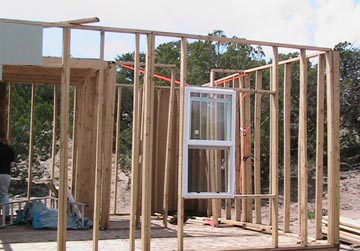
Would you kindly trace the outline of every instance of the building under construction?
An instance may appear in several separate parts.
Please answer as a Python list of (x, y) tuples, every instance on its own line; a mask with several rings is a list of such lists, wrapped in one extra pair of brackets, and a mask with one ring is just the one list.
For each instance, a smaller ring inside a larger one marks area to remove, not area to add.
[[(16, 218), (16, 210), (21, 210), (28, 201), (41, 200), (58, 209), (58, 221), (56, 243), (58, 250), (76, 249), (76, 242), (83, 239), (78, 234), (67, 231), (68, 205), (75, 205), (80, 215), (93, 219), (92, 236), (85, 238), (91, 242), (93, 250), (115, 248), (119, 250), (197, 250), (203, 249), (230, 250), (339, 250), (339, 244), (340, 159), (339, 138), (339, 53), (328, 48), (211, 36), (111, 27), (96, 26), (97, 17), (63, 22), (46, 22), (0, 19), (0, 32), (6, 37), (5, 46), (0, 48), (1, 80), (0, 84), (1, 106), (1, 130), (9, 133), (11, 126), (11, 93), (12, 84), (18, 83), (32, 85), (31, 125), (35, 122), (34, 101), (37, 85), (49, 85), (54, 87), (54, 108), (60, 94), (60, 135), (54, 135), (53, 142), (60, 140), (60, 166), (52, 165), (53, 170), (59, 168), (60, 180), (58, 195), (41, 198), (31, 198), (34, 141), (30, 140), (29, 151), (28, 197), (21, 201), (13, 200), (10, 206), (12, 217)], [(271, 64), (248, 69), (212, 69), (208, 83), (188, 84), (188, 43), (197, 40), (267, 47), (272, 50)], [(131, 210), (125, 215), (112, 215), (109, 203), (121, 203), (111, 185), (114, 173), (118, 177), (119, 141), (119, 118), (122, 107), (121, 90), (133, 90), (133, 115), (131, 193)], [(308, 153), (308, 62), (314, 57), (317, 63), (316, 154), (316, 182), (315, 235), (308, 233), (309, 158)], [(108, 33), (132, 34), (135, 48), (134, 62), (104, 61), (104, 52), (107, 47), (105, 38)], [(73, 30), (96, 31), (100, 36), (100, 59), (71, 58), (71, 34)], [(164, 36), (181, 42), (180, 68), (173, 64), (156, 64), (155, 39)], [(42, 52), (42, 31), (49, 28), (62, 29), (62, 57), (43, 57)], [(265, 100), (269, 103), (269, 162), (269, 188), (262, 187), (263, 171), (262, 138), (264, 134), (262, 113)], [(298, 139), (298, 156), (291, 156), (291, 113), (293, 106), (291, 89), (295, 84), (299, 88)], [(292, 216), (291, 185), (291, 164), (295, 159), (298, 164), (297, 176), (299, 189), (298, 212)], [(134, 77), (133, 84), (117, 83), (118, 68), (128, 69)], [(281, 61), (278, 53), (282, 47), (298, 51), (300, 56)], [(323, 227), (323, 186), (324, 174), (327, 178), (327, 222)], [(299, 225), (296, 230), (291, 225), (291, 217), (298, 217)], [(145, 62), (140, 62), (140, 48), (146, 48)], [(157, 73), (160, 68), (167, 68), (171, 74), (166, 76)], [(70, 87), (74, 90), (74, 105), (70, 105)], [(69, 152), (69, 135), (72, 131), (72, 153)], [(13, 43), (20, 35), (27, 38), (20, 43)], [(280, 169), (283, 175), (283, 186), (279, 185)], [(74, 115), (73, 124), (69, 119), (70, 107)], [(299, 76), (299, 82), (292, 81), (294, 74)], [(264, 213), (264, 203), (268, 205), (269, 213)], [(278, 206), (280, 194), (283, 199), (282, 207)], [(279, 104), (279, 96), (283, 96), (283, 106)], [(168, 225), (169, 217), (177, 225)], [(111, 202), (111, 193), (115, 193), (115, 201)], [(112, 230), (116, 224), (122, 225), (116, 230)], [(30, 139), (34, 136), (30, 126)], [(68, 184), (69, 174), (73, 183)]]

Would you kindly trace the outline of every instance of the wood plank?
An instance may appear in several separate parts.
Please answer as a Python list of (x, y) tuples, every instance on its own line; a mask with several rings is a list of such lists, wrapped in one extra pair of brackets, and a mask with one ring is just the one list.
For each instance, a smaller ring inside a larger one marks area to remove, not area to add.
[[(143, 165), (144, 160), (143, 158), (143, 154), (144, 150), (143, 145), (144, 135), (144, 131), (145, 111), (145, 103), (144, 88), (145, 80), (142, 81), (144, 81), (142, 85), (140, 86), (143, 87), (139, 90), (141, 90), (140, 94), (141, 102), (140, 101), (141, 109), (141, 121), (140, 126), (141, 124), (140, 131), (140, 137), (139, 142), (140, 140), (140, 147), (139, 145), (140, 150), (139, 163), (139, 172), (140, 172), (138, 185), (139, 183), (139, 193), (138, 198), (142, 198), (142, 185)], [(137, 225), (140, 227), (140, 217), (142, 210), (142, 199), (139, 199), (138, 202), (138, 210), (136, 218)]]
[(116, 119), (116, 123), (115, 144), (115, 166), (114, 187), (114, 206), (113, 213), (115, 214), (117, 213), (118, 195), (118, 190), (119, 170), (120, 166), (119, 168), (120, 160), (119, 162), (120, 152), (120, 144), (119, 139), (120, 141), (121, 117), (121, 111), (122, 91), (122, 87), (118, 87), (117, 90), (117, 104)]
[[(241, 178), (241, 154), (238, 154), (236, 156), (236, 189), (236, 193), (240, 194), (241, 190), (242, 181)], [(241, 128), (240, 127), (240, 122), (241, 106), (242, 106), (241, 102), (240, 93), (237, 92), (237, 100), (236, 109), (237, 113), (236, 124), (236, 128)], [(241, 220), (241, 215), (242, 203), (241, 199), (235, 199), (235, 218), (236, 222)], [(235, 134), (236, 136), (236, 153), (240, 153), (241, 149), (241, 133), (240, 129), (238, 129)], [(238, 80), (238, 87), (240, 87), (240, 84)]]
[[(256, 71), (269, 69), (272, 67), (272, 63), (269, 64), (260, 66), (249, 69), (244, 70), (245, 73), (251, 73)], [(299, 62), (300, 60), (300, 56), (298, 57), (292, 58), (285, 60), (279, 61), (278, 63), (279, 65), (283, 65), (291, 63)], [(317, 57), (320, 55), (324, 55), (326, 53), (324, 52), (317, 52), (315, 53), (314, 53), (306, 55), (307, 60), (308, 59), (312, 58)]]
[[(219, 158), (218, 153), (212, 150), (207, 150), (207, 154), (209, 159), (208, 163), (210, 171), (210, 188), (212, 192), (220, 190), (220, 185), (221, 187), (219, 176), (221, 176), (221, 172), (219, 169)], [(212, 121), (217, 121), (217, 104), (208, 111), (208, 119), (207, 123), (208, 127), (207, 134), (207, 138), (213, 139), (217, 138), (217, 133), (218, 129), (217, 124), (212, 123)], [(212, 216), (213, 220), (217, 225), (217, 220), (221, 215), (221, 200), (217, 199), (211, 199), (212, 207)], [(210, 71), (210, 86), (214, 88), (215, 71)]]
[[(254, 191), (257, 195), (261, 193), (261, 127), (262, 115), (261, 117), (262, 111), (262, 94), (257, 93), (255, 96), (254, 120)], [(255, 201), (255, 223), (260, 224), (262, 223), (261, 216), (261, 201), (258, 197)], [(263, 73), (262, 71), (256, 71), (255, 76), (255, 89), (262, 89), (262, 85)]]
[(265, 225), (261, 224), (245, 222), (238, 221), (228, 220), (221, 219), (221, 223), (227, 224), (229, 225), (241, 227), (247, 229), (249, 229), (262, 232), (271, 234), (272, 230), (272, 226)]
[(340, 207), (340, 148), (341, 146), (340, 141), (341, 137), (340, 132), (340, 94), (341, 90), (340, 83), (340, 51), (333, 51), (333, 66), (334, 76), (333, 80), (334, 96), (333, 100), (334, 106), (334, 117), (333, 115), (334, 122), (333, 126), (334, 132), (334, 162), (333, 170), (334, 180), (333, 185), (334, 183), (333, 193), (334, 199), (333, 203), (334, 207), (333, 206), (334, 212), (334, 239), (335, 245), (339, 245), (339, 236), (340, 232), (339, 229)]
[[(90, 69), (94, 69), (99, 70), (97, 69), (103, 68), (107, 66), (107, 62), (106, 61), (102, 62), (97, 59), (93, 59), (75, 58), (71, 58), (69, 63), (70, 63), (71, 68)], [(61, 67), (62, 62), (60, 57), (43, 57), (43, 66), (48, 67), (56, 68), (57, 67)]]
[[(99, 235), (100, 219), (101, 187), (102, 175), (102, 171), (103, 155), (102, 157), (103, 150), (102, 141), (103, 119), (103, 109), (102, 109), (104, 97), (104, 69), (99, 69), (99, 76), (97, 84), (97, 91), (96, 96), (97, 103), (96, 108), (97, 112), (96, 129), (96, 155), (95, 178), (95, 183), (94, 204), (93, 227), (93, 250), (96, 251), (98, 250), (98, 243)], [(104, 60), (104, 54), (105, 32), (101, 30), (100, 35), (100, 60)]]
[[(360, 230), (360, 220), (357, 220), (341, 216), (340, 217), (340, 225), (343, 226), (347, 226), (355, 229)], [(326, 225), (328, 222), (328, 217), (329, 216), (323, 216), (323, 220), (327, 221)]]
[(178, 216), (178, 230), (177, 235), (178, 247), (178, 251), (182, 251), (184, 248), (184, 210), (183, 187), (183, 175), (184, 155), (183, 151), (184, 139), (184, 123), (185, 87), (187, 83), (187, 42), (186, 38), (181, 38), (181, 46), (180, 69), (180, 93), (179, 116), (179, 150), (178, 173), (178, 208), (177, 212)]
[(299, 106), (299, 147), (300, 151), (299, 156), (300, 174), (299, 178), (300, 182), (300, 187), (301, 191), (300, 198), (300, 220), (301, 224), (300, 229), (301, 245), (306, 246), (308, 242), (308, 178), (308, 174), (307, 137), (307, 104), (308, 82), (307, 67), (308, 67), (305, 50), (300, 50), (300, 83)]
[[(241, 142), (241, 147), (240, 151), (241, 157), (241, 164), (242, 194), (252, 194), (252, 172), (251, 167), (252, 163), (251, 158), (251, 125), (251, 104), (249, 95), (245, 93), (240, 92), (240, 111), (241, 109), (240, 118)], [(243, 212), (242, 217), (242, 221), (247, 222), (252, 222), (252, 201), (248, 199), (244, 199), (242, 202), (242, 210)], [(240, 88), (249, 89), (250, 87), (250, 80), (249, 76), (244, 76), (246, 77), (240, 79)]]
[(97, 102), (96, 98), (98, 77), (94, 78), (87, 79), (77, 90), (78, 98), (79, 103), (77, 107), (79, 116), (77, 120), (79, 123), (78, 127), (80, 128), (77, 133), (76, 139), (79, 140), (78, 144), (76, 181), (75, 192), (75, 198), (80, 201), (89, 205), (89, 206), (85, 208), (85, 215), (88, 217), (93, 217), (94, 205), (95, 178), (96, 156), (96, 148)]
[[(160, 184), (159, 180), (162, 180), (159, 176), (163, 173), (162, 170), (158, 170), (161, 168), (160, 162), (159, 164), (160, 159), (159, 152), (162, 152), (160, 148), (162, 148), (162, 146), (160, 146), (160, 134), (163, 135), (163, 131), (160, 131), (160, 127), (161, 98), (161, 94), (162, 90), (160, 89), (154, 90), (155, 94), (154, 101), (156, 105), (156, 113), (154, 114), (156, 119), (155, 126), (155, 141), (153, 147), (155, 150), (155, 159), (153, 164), (154, 166), (153, 175), (152, 179), (154, 180), (154, 190), (152, 194), (153, 198), (152, 208), (152, 212), (157, 211), (156, 206), (160, 204), (158, 201), (160, 196), (158, 191), (160, 191), (159, 187), (158, 187)], [(163, 184), (162, 183), (161, 188), (163, 188)], [(161, 121), (162, 125), (164, 121)]]
[(30, 121), (29, 142), (28, 163), (28, 176), (27, 197), (28, 201), (31, 197), (32, 183), (33, 161), (34, 163), (34, 154), (35, 126), (35, 107), (36, 91), (36, 87), (33, 83), (32, 85), (31, 92), (31, 98), (30, 117)]
[(114, 136), (114, 115), (115, 105), (116, 89), (115, 85), (116, 79), (116, 67), (114, 63), (109, 63), (108, 67), (104, 72), (104, 91), (103, 114), (103, 120), (102, 141), (103, 147), (102, 154), (103, 158), (102, 165), (101, 200), (100, 223), (101, 229), (108, 229), (110, 211), (111, 191), (112, 164)]
[(292, 82), (292, 64), (290, 63), (284, 65), (284, 92), (283, 97), (284, 101), (283, 108), (284, 117), (283, 121), (284, 139), (284, 153), (283, 157), (284, 169), (284, 232), (290, 232), (290, 212), (291, 200), (290, 202), (291, 196), (291, 106), (292, 98), (291, 94)]
[(169, 184), (171, 163), (172, 154), (172, 150), (173, 146), (172, 147), (173, 135), (173, 127), (174, 121), (173, 123), (175, 112), (174, 108), (175, 96), (175, 77), (174, 70), (171, 70), (171, 86), (169, 100), (169, 106), (167, 126), (166, 148), (166, 152), (164, 172), (165, 172), (164, 177), (164, 186), (163, 211), (164, 217), (163, 224), (166, 229), (167, 227), (167, 220), (168, 212), (169, 204), (168, 206), (169, 194), (169, 190), (170, 182)]
[(339, 201), (340, 193), (339, 183), (340, 175), (340, 149), (339, 114), (340, 100), (339, 73), (339, 52), (333, 51), (326, 53), (325, 57), (326, 65), (326, 88), (327, 110), (327, 149), (328, 161), (327, 159), (328, 167), (328, 192), (329, 196), (328, 203), (328, 215), (329, 219), (328, 230), (328, 242), (331, 244), (339, 244), (339, 211), (340, 199)]
[(146, 57), (146, 61), (144, 93), (144, 129), (143, 148), (144, 150), (142, 156), (142, 168), (143, 172), (142, 177), (142, 217), (141, 226), (142, 246), (142, 250), (146, 251), (150, 251), (151, 235), (151, 205), (152, 197), (151, 199), (152, 173), (152, 159), (153, 151), (152, 147), (153, 131), (154, 93), (154, 82), (153, 78), (154, 70), (154, 65), (155, 35), (148, 35), (147, 37), (148, 49)]
[(58, 23), (62, 23), (75, 24), (80, 25), (92, 23), (98, 22), (101, 20), (97, 17), (92, 17), (88, 18), (76, 19), (73, 20), (61, 21)]
[(322, 239), (322, 234), (321, 230), (322, 226), (322, 214), (323, 192), (323, 170), (324, 160), (323, 162), (324, 154), (324, 114), (325, 82), (325, 66), (324, 55), (319, 55), (318, 59), (317, 80), (317, 111), (316, 134), (316, 179), (315, 208), (315, 221), (316, 219), (315, 228), (315, 238), (318, 240)]
[[(56, 144), (57, 138), (57, 131), (58, 107), (58, 95), (57, 88), (54, 84), (53, 91), (53, 116), (52, 127), (52, 138), (51, 157), (51, 171), (50, 175), (51, 179), (51, 182), (54, 183), (55, 174), (56, 154), (56, 150), (57, 142)], [(49, 191), (49, 192), (51, 196), (51, 191)]]
[[(271, 207), (272, 231), (272, 245), (274, 248), (278, 247), (278, 197), (279, 193), (278, 188), (278, 180), (279, 150), (279, 132), (278, 128), (279, 124), (278, 103), (278, 94), (270, 96), (270, 122), (271, 126), (270, 139), (271, 145), (270, 156), (271, 187), (272, 195), (273, 193), (276, 197), (272, 199)], [(270, 88), (274, 91), (278, 92), (278, 60), (279, 56), (277, 47), (273, 47), (273, 62), (271, 84)]]
[(76, 86), (73, 86), (73, 117), (72, 136), (72, 176), (71, 183), (72, 181), (71, 187), (71, 191), (72, 195), (75, 194), (76, 178), (77, 158), (77, 141), (76, 137), (78, 128), (77, 127), (77, 116), (76, 111), (77, 101)]
[(137, 221), (137, 217), (139, 198), (139, 186), (140, 172), (139, 168), (140, 138), (141, 117), (142, 113), (141, 105), (142, 101), (140, 90), (140, 80), (139, 76), (140, 62), (140, 35), (136, 33), (135, 38), (135, 44), (134, 67), (133, 104), (133, 123), (132, 146), (132, 161), (131, 184), (131, 201), (130, 224), (130, 251), (135, 251), (135, 242)]
[[(154, 67), (157, 68), (176, 68), (176, 64), (169, 64), (155, 63)], [(131, 66), (135, 65), (135, 62), (129, 61), (115, 61), (116, 65), (133, 65)], [(147, 64), (140, 62), (140, 66), (144, 66)], [(139, 34), (134, 34), (137, 35)]]
[[(252, 248), (251, 247), (251, 251), (287, 251), (291, 250), (302, 251), (309, 251), (307, 250), (316, 251), (339, 251), (339, 246), (320, 244), (314, 244), (304, 247), (299, 246), (301, 245), (293, 245), (282, 247), (272, 248), (272, 247)], [(211, 249), (211, 251), (232, 251), (236, 250), (238, 251), (245, 250), (249, 251), (249, 247), (243, 247), (239, 246), (241, 247), (229, 248), (215, 249)], [(188, 249), (188, 251), (196, 251), (193, 249)]]
[(57, 237), (57, 250), (59, 251), (66, 250), (67, 228), (67, 190), (68, 182), (67, 178), (68, 172), (68, 148), (69, 126), (69, 111), (70, 89), (70, 67), (69, 63), (70, 59), (71, 37), (71, 30), (66, 28), (63, 31), (63, 55), (62, 57), (63, 61), (61, 92), (61, 107), (60, 114), (61, 118), (60, 131), (60, 171), (59, 204), (59, 213)]

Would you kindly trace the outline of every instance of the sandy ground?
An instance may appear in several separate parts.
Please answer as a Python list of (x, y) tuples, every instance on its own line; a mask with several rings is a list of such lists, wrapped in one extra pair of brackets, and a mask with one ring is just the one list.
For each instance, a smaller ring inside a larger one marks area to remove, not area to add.
[[(209, 226), (204, 226), (198, 223), (190, 222), (185, 227), (186, 238), (185, 239), (185, 248), (205, 250), (209, 250), (209, 248), (229, 248), (250, 247), (254, 245), (267, 246), (271, 245), (271, 236), (234, 227), (227, 227), (213, 228)], [(13, 226), (5, 229), (0, 229), (0, 250), (56, 250), (56, 231), (44, 231), (34, 230), (30, 227), (22, 226)], [(341, 172), (341, 215), (355, 219), (360, 219), (360, 170)], [(100, 250), (109, 250), (113, 248), (117, 250), (128, 250), (128, 223), (129, 225), (128, 216), (112, 216), (109, 230), (101, 232)], [(120, 214), (129, 213), (130, 209), (130, 176), (121, 171), (118, 177), (118, 200), (116, 213), (114, 209), (115, 170), (112, 170), (112, 179), (111, 183), (112, 187), (110, 212)], [(153, 220), (152, 243), (152, 250), (176, 250), (176, 226), (170, 225), (169, 229), (165, 229), (161, 228), (161, 221), (157, 220)], [(68, 250), (87, 250), (91, 249), (91, 245), (92, 231), (68, 231)], [(299, 231), (297, 216), (298, 214), (298, 205), (295, 198), (291, 206), (291, 224), (290, 228), (293, 233), (298, 233)], [(296, 244), (298, 240), (285, 236), (280, 236), (280, 245), (290, 244)], [(263, 223), (268, 223), (270, 212), (268, 205), (265, 204), (262, 209)], [(310, 240), (314, 237), (315, 227), (315, 220), (309, 219), (308, 227)], [(279, 228), (283, 229), (283, 207), (280, 203), (279, 216)], [(327, 195), (324, 191), (323, 213), (326, 214), (327, 210)], [(309, 212), (314, 211), (315, 205), (313, 200), (309, 201)], [(341, 250), (360, 250), (346, 245), (342, 245)], [(137, 250), (141, 250), (141, 244), (139, 238), (136, 242)], [(312, 193), (313, 187), (310, 187), (308, 192)], [(46, 164), (50, 167), (50, 160)], [(72, 181), (69, 176), (69, 184)], [(280, 195), (280, 202), (283, 200)]]
[[(215, 228), (197, 223), (190, 220), (185, 227), (185, 233), (184, 246), (186, 250), (192, 249), (203, 250), (207, 250), (223, 248), (251, 248), (255, 242), (260, 247), (267, 247), (271, 246), (272, 237), (269, 235), (234, 227), (223, 227)], [(56, 250), (56, 231), (48, 231), (34, 230), (29, 227), (21, 226), (23, 227), (10, 228), (6, 231), (0, 229), (0, 249), (9, 250)], [(129, 234), (127, 226), (129, 222), (127, 217), (112, 216), (109, 230), (100, 232), (99, 250), (128, 250), (129, 246), (128, 237)], [(176, 226), (170, 224), (168, 229), (161, 228), (161, 220), (152, 220), (152, 235), (151, 250), (177, 250)], [(68, 239), (67, 246), (68, 250), (90, 250), (92, 246), (92, 231), (68, 231)], [(280, 246), (289, 245), (297, 245), (297, 240), (289, 236), (280, 235), (279, 240)], [(141, 250), (140, 231), (137, 231), (136, 250)], [(317, 243), (325, 243), (321, 241)]]

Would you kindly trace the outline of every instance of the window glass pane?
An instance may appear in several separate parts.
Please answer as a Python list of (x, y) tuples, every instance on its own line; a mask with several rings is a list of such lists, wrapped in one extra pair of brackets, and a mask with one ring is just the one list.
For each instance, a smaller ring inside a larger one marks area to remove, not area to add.
[(209, 148), (205, 149), (197, 148), (188, 148), (188, 192), (192, 192), (199, 193), (203, 192), (224, 193), (229, 193), (229, 175), (230, 165), (229, 152), (229, 148), (220, 149), (216, 148)]
[(231, 140), (231, 133), (230, 135), (232, 119), (231, 116), (232, 100), (232, 96), (228, 94), (223, 94), (201, 93), (191, 92), (190, 97), (190, 106), (191, 111), (190, 116), (190, 139), (209, 140)]

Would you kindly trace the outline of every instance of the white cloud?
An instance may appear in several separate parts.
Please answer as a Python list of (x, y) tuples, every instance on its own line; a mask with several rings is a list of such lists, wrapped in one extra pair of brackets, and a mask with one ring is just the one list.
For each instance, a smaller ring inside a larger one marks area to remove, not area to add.
[[(105, 0), (101, 1), (95, 0), (65, 0), (59, 1), (37, 0), (14, 0), (3, 2), (0, 11), (0, 16), (4, 18), (55, 21), (97, 16), (101, 19), (101, 25), (147, 29), (200, 34), (206, 34), (216, 29), (224, 30), (228, 36), (236, 36), (250, 39), (279, 42), (333, 47), (337, 43), (344, 40), (359, 41), (360, 31), (356, 26), (360, 23), (360, 5), (353, 0), (273, 0), (269, 1), (259, 0), (229, 0), (225, 1), (205, 0), (184, 0), (180, 1), (158, 0), (131, 0)], [(120, 51), (133, 48), (133, 44), (127, 46), (125, 42), (117, 43), (109, 41), (110, 46), (108, 55), (116, 54), (117, 47)], [(92, 50), (93, 46), (83, 45), (82, 51)]]
[(317, 44), (321, 44), (332, 47), (338, 43), (346, 40), (350, 42), (356, 42), (359, 46), (360, 34), (359, 24), (360, 22), (360, 4), (353, 0), (343, 0), (339, 1), (335, 0), (318, 0), (319, 5), (316, 11), (317, 16), (316, 20), (317, 28), (315, 35), (315, 41)]

